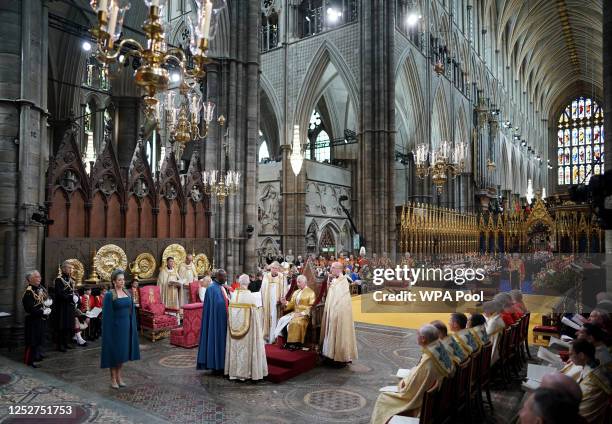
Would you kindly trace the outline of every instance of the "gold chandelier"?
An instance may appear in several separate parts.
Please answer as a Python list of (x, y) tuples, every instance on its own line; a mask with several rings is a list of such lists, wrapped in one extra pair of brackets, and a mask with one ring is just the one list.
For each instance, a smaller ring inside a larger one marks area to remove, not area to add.
[(416, 166), (416, 174), (421, 180), (430, 175), (434, 184), (439, 194), (443, 192), (444, 186), (448, 180), (448, 172), (454, 178), (464, 170), (467, 147), (465, 142), (458, 143), (453, 147), (451, 143), (447, 141), (442, 141), (438, 149), (430, 153), (428, 144), (419, 144), (413, 153)]
[[(236, 194), (239, 191), (241, 175), (240, 171), (228, 170), (229, 171), (217, 170), (206, 170), (202, 172), (202, 176), (204, 188), (204, 193), (210, 196), (214, 196), (218, 201), (222, 207), (225, 201), (228, 196)], [(223, 146), (225, 157), (225, 162), (229, 162), (229, 144), (226, 139)], [(223, 126), (225, 122), (224, 116), (220, 116), (220, 125)], [(228, 132), (226, 130), (225, 138), (227, 139)]]
[(195, 23), (188, 16), (188, 23), (191, 29), (190, 50), (193, 56), (193, 68), (189, 69), (184, 51), (178, 48), (168, 48), (164, 26), (162, 20), (168, 0), (143, 0), (148, 9), (148, 16), (142, 27), (146, 38), (145, 47), (133, 39), (126, 38), (120, 40), (125, 13), (131, 7), (128, 0), (90, 0), (90, 5), (97, 14), (98, 22), (91, 32), (96, 40), (96, 58), (106, 67), (121, 60), (126, 60), (130, 55), (142, 61), (134, 76), (135, 83), (143, 89), (147, 115), (152, 116), (159, 101), (155, 94), (168, 90), (170, 80), (169, 67), (176, 67), (180, 73), (181, 79), (201, 80), (206, 74), (206, 65), (211, 61), (207, 56), (210, 41), (214, 36), (220, 12), (225, 6), (225, 0), (195, 0), (197, 19)]
[(226, 198), (229, 196), (237, 193), (240, 185), (241, 172), (232, 170), (224, 172), (217, 170), (209, 170), (207, 171), (202, 171), (202, 175), (204, 186), (204, 190), (205, 194), (213, 196), (217, 198), (219, 204), (223, 205)]
[[(207, 137), (208, 133), (209, 124), (214, 118), (215, 103), (211, 101), (203, 102), (200, 95), (196, 90), (195, 87), (191, 87), (183, 81), (180, 85), (178, 93), (173, 90), (168, 90), (162, 95), (158, 95), (158, 101), (155, 107), (155, 119), (159, 126), (163, 126), (166, 130), (170, 140), (184, 147), (190, 141), (200, 140)], [(221, 115), (218, 119), (219, 125), (224, 126), (225, 118)]]

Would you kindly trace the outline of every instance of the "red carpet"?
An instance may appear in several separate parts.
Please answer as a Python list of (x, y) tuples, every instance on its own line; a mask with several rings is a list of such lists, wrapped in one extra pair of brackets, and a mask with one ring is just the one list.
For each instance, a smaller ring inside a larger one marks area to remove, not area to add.
[(312, 351), (305, 351), (299, 350), (293, 351), (282, 349), (277, 344), (268, 344), (265, 346), (269, 373), (267, 379), (275, 383), (280, 383), (312, 369), (316, 366), (317, 360), (317, 354)]

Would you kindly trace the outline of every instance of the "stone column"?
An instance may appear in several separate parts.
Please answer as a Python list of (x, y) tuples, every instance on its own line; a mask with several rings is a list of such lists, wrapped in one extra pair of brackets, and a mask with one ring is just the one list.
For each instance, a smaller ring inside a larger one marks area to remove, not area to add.
[(138, 134), (140, 126), (140, 103), (141, 99), (138, 97), (113, 97), (113, 101), (117, 112), (116, 116), (118, 117), (117, 128), (117, 139), (113, 140), (117, 155), (119, 165), (122, 169), (129, 167), (138, 138)]
[[(19, 2), (0, 2), (0, 40), (0, 55), (2, 59), (0, 70), (0, 114), (3, 118), (0, 127), (0, 168), (3, 174), (0, 191), (0, 254), (4, 259), (3, 271), (0, 275), (0, 310), (12, 313), (14, 318), (1, 323), (12, 327), (13, 344), (22, 331), (24, 314), (21, 304), (25, 272), (34, 269), (41, 269), (44, 232), (42, 227), (31, 220), (32, 213), (37, 211), (37, 205), (44, 205), (44, 180), (48, 157), (48, 146), (46, 122), (47, 116), (47, 67), (48, 47), (47, 40), (47, 1), (23, 0)], [(1, 331), (0, 339), (9, 340), (6, 328)], [(52, 276), (45, 276), (44, 281), (48, 281)]]
[(395, 2), (391, 1), (364, 0), (360, 9), (361, 40), (361, 68), (360, 97), (362, 101), (360, 110), (359, 147), (360, 154), (359, 183), (357, 188), (358, 208), (358, 228), (363, 234), (368, 252), (386, 252), (391, 253), (396, 251), (396, 235), (394, 199), (394, 184), (393, 171), (394, 167), (395, 125), (394, 101), (395, 88), (394, 65), (394, 34)]
[[(259, 86), (259, 53), (257, 33), (260, 24), (259, 19), (260, 8), (258, 2), (231, 2), (229, 12), (231, 33), (224, 35), (230, 38), (229, 58), (219, 59), (220, 64), (214, 76), (215, 69), (211, 67), (212, 75), (208, 87), (210, 97), (218, 97), (217, 115), (224, 114), (228, 127), (219, 130), (216, 122), (212, 125), (213, 130), (205, 148), (205, 165), (207, 169), (236, 170), (241, 172), (242, 178), (238, 193), (226, 199), (225, 204), (221, 206), (212, 201), (217, 215), (213, 217), (214, 223), (211, 234), (218, 240), (215, 249), (216, 265), (226, 268), (229, 274), (234, 276), (243, 271), (253, 271), (256, 266), (256, 233), (248, 240), (246, 233), (247, 225), (257, 226), (257, 207), (256, 203), (257, 185), (258, 100)], [(230, 162), (225, 163), (225, 153), (222, 145), (226, 142), (229, 147), (228, 158)], [(225, 130), (229, 130), (228, 137), (224, 138)]]
[(295, 256), (305, 254), (305, 201), (306, 195), (305, 191), (306, 169), (307, 164), (303, 163), (301, 171), (296, 177), (294, 174), (289, 160), (289, 156), (291, 152), (291, 147), (286, 144), (281, 146), (282, 167), (281, 174), (281, 249), (285, 255), (290, 248)]

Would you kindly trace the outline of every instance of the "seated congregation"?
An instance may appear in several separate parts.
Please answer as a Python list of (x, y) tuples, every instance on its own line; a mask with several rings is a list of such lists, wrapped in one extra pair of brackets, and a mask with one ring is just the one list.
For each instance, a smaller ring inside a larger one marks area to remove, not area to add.
[[(372, 424), (395, 424), (477, 422), (487, 422), (483, 392), (487, 397), (487, 401), (492, 411), (491, 386), (509, 388), (512, 383), (522, 380), (524, 364), (529, 362), (530, 368), (535, 359), (531, 357), (528, 341), (530, 313), (525, 306), (520, 291), (514, 290), (509, 293), (498, 293), (492, 300), (482, 304), (483, 314), (474, 313), (468, 318), (464, 313), (452, 313), (447, 324), (438, 320), (422, 326), (417, 332), (417, 343), (421, 349), (421, 358), (413, 369), (398, 369), (397, 384), (381, 388), (371, 419)], [(605, 300), (587, 317), (582, 317), (582, 325), (569, 344), (569, 352), (560, 354), (568, 360), (562, 367), (546, 367), (543, 376), (533, 385), (523, 384), (524, 394), (519, 413), (508, 422), (530, 423), (609, 423), (612, 418), (612, 390), (611, 385), (612, 371), (611, 340), (609, 330), (611, 322), (609, 303)]]

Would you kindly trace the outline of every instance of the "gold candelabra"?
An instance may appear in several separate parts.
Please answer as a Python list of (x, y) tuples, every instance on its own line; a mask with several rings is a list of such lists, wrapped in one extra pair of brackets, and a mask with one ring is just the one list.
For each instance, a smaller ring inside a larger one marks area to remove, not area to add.
[(442, 193), (444, 186), (448, 180), (448, 172), (454, 178), (464, 170), (467, 147), (466, 143), (462, 142), (453, 147), (449, 142), (443, 140), (437, 150), (429, 153), (429, 146), (425, 144), (418, 145), (416, 150), (413, 154), (415, 160), (417, 176), (422, 179), (430, 175), (438, 193)]
[(152, 116), (158, 103), (156, 93), (167, 90), (170, 80), (168, 68), (174, 66), (179, 70), (182, 78), (201, 79), (206, 75), (206, 65), (211, 61), (207, 56), (209, 40), (212, 34), (211, 25), (218, 12), (226, 3), (222, 0), (214, 0), (217, 7), (213, 12), (213, 2), (209, 0), (196, 0), (197, 8), (197, 26), (188, 19), (192, 34), (190, 46), (193, 56), (193, 69), (187, 69), (185, 52), (178, 48), (168, 48), (162, 18), (167, 0), (145, 0), (148, 10), (148, 15), (142, 27), (146, 40), (145, 47), (132, 38), (120, 39), (124, 16), (131, 4), (125, 0), (91, 0), (90, 3), (98, 18), (97, 25), (89, 31), (97, 41), (96, 57), (106, 68), (111, 64), (119, 61), (120, 54), (125, 61), (130, 55), (142, 61), (134, 76), (135, 83), (143, 89), (147, 115)]

